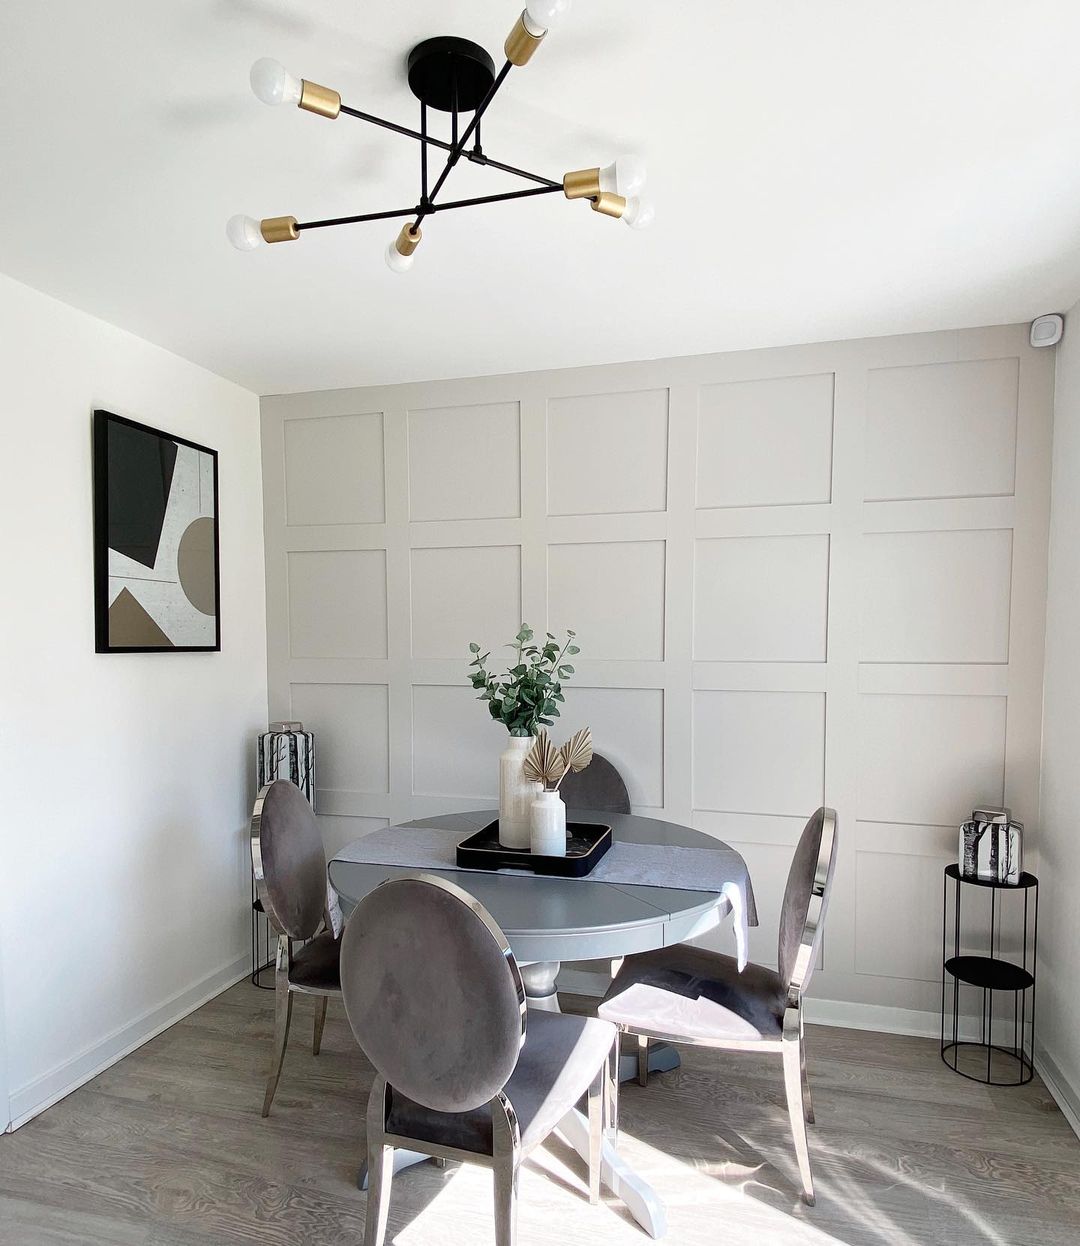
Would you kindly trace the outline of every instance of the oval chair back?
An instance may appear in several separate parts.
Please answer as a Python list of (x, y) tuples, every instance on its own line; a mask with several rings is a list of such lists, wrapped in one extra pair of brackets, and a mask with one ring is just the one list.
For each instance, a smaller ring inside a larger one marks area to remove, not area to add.
[(608, 759), (594, 752), (591, 763), (583, 771), (568, 774), (561, 782), (560, 789), (565, 804), (569, 807), (627, 814), (632, 812), (627, 788), (617, 768)]
[(836, 860), (837, 831), (835, 811), (824, 807), (818, 809), (807, 822), (800, 837), (789, 872), (782, 905), (778, 953), (779, 974), (789, 994), (805, 992), (818, 958), (825, 915), (831, 891)]
[(321, 834), (310, 804), (298, 788), (288, 780), (278, 779), (262, 788), (255, 803), (251, 826), (252, 863), (259, 897), (270, 920), (281, 932), (296, 940), (308, 940), (316, 934), (323, 920), (327, 894), (325, 854)]
[(389, 880), (365, 896), (346, 923), (340, 956), (344, 1004), (354, 1035), (373, 1066), (391, 1087), (425, 1108), (461, 1114), (489, 1102), (503, 1089), (518, 1061), (526, 1030), (525, 994), (517, 964), (503, 934), (486, 910), (469, 894), (449, 881), (425, 874)]

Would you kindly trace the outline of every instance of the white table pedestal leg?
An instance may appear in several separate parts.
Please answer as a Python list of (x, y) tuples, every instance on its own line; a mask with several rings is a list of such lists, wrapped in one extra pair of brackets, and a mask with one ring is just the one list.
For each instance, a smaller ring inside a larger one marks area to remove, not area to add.
[[(667, 1232), (666, 1214), (662, 1203), (650, 1186), (621, 1159), (606, 1138), (602, 1146), (602, 1181), (624, 1204), (639, 1224), (654, 1238), (661, 1238)], [(560, 966), (559, 962), (535, 962), (519, 965), (529, 1007), (550, 1011), (561, 1012), (555, 985)], [(589, 1131), (586, 1117), (575, 1109), (560, 1122), (556, 1132), (587, 1162), (589, 1151)], [(633, 1070), (636, 1077), (636, 1057)]]
[(561, 1011), (556, 990), (556, 982), (562, 963), (555, 961), (518, 963), (529, 1007), (555, 1012)]
[[(601, 1181), (624, 1204), (641, 1227), (653, 1238), (662, 1238), (667, 1232), (666, 1212), (663, 1205), (653, 1189), (620, 1157), (609, 1141), (605, 1140), (602, 1145)], [(557, 1131), (572, 1148), (587, 1161), (589, 1140), (588, 1120), (581, 1112), (574, 1110), (560, 1122)]]
[[(649, 1073), (670, 1071), (681, 1066), (681, 1060), (677, 1049), (669, 1044), (656, 1042), (650, 1044), (648, 1062)], [(620, 1054), (620, 1083), (636, 1081), (638, 1075), (636, 1054)]]
[[(555, 985), (561, 966), (559, 962), (532, 962), (519, 965), (529, 1006), (549, 1011), (561, 1011)], [(650, 1072), (667, 1072), (679, 1067), (681, 1062), (677, 1050), (667, 1043), (651, 1043), (648, 1066)], [(620, 1082), (634, 1081), (637, 1077), (637, 1054), (620, 1056)]]

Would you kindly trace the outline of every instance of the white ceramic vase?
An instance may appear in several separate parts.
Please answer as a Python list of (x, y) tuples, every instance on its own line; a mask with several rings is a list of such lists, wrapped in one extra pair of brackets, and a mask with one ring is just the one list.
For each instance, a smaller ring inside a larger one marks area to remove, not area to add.
[(530, 849), (530, 806), (541, 789), (540, 784), (524, 779), (523, 760), (534, 744), (534, 737), (518, 737), (510, 736), (506, 750), (499, 757), (499, 841), (506, 848)]
[(567, 843), (566, 822), (566, 807), (558, 791), (541, 790), (531, 804), (530, 820), (531, 824), (530, 837), (531, 849), (534, 854), (550, 856), (565, 856)]

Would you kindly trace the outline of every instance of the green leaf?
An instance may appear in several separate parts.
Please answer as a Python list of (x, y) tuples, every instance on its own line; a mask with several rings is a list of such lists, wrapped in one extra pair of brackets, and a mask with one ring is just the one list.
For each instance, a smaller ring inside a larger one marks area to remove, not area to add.
[(477, 655), (480, 651), (480, 646), (475, 642), (469, 642), (469, 651)]
[(576, 655), (581, 652), (578, 646), (573, 645), (569, 645), (566, 650), (566, 653), (571, 656)]
[(559, 673), (560, 677), (565, 678), (572, 676), (575, 672), (575, 669), (572, 665), (566, 664), (559, 667)]

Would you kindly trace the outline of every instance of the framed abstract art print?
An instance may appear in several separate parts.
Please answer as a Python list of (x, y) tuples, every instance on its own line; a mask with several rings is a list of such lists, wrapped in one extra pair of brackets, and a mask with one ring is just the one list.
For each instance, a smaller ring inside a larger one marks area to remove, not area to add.
[(217, 451), (102, 410), (94, 411), (94, 533), (96, 650), (100, 653), (215, 651), (220, 649)]

